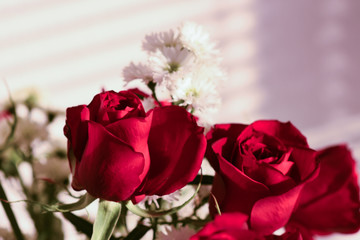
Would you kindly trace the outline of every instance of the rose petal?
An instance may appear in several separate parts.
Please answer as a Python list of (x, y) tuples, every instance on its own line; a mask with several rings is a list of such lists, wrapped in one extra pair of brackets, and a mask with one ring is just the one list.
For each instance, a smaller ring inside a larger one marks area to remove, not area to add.
[(293, 148), (292, 151), (291, 155), (290, 160), (294, 161), (296, 165), (298, 170), (296, 175), (298, 174), (299, 178), (298, 181), (303, 181), (313, 174), (313, 173), (318, 167), (318, 163), (316, 160), (316, 151), (313, 150), (308, 148)]
[(219, 196), (214, 190), (214, 194), (217, 199), (223, 199), (219, 203), (221, 211), (223, 212), (240, 211), (244, 213), (249, 214), (252, 206), (257, 199), (262, 198), (268, 195), (269, 191), (268, 187), (260, 183), (255, 181), (247, 176), (242, 172), (220, 156), (218, 156), (220, 169), (219, 173), (221, 176), (225, 188), (223, 192), (224, 196)]
[(88, 106), (90, 110), (91, 116), (91, 120), (95, 122), (101, 123), (102, 125), (106, 125), (113, 122), (123, 118), (138, 117), (145, 117), (145, 112), (141, 103), (141, 101), (134, 93), (127, 91), (122, 91), (118, 93), (112, 91), (108, 91), (96, 95)]
[(301, 234), (302, 240), (314, 240), (313, 235), (313, 233), (303, 226), (301, 225), (299, 225), (293, 222), (291, 222), (286, 225), (286, 227), (285, 225), (286, 231), (293, 232), (297, 232)]
[(189, 239), (192, 240), (218, 240), (222, 239), (231, 240), (260, 240), (265, 239), (257, 233), (248, 229), (246, 223), (248, 216), (241, 213), (226, 213), (216, 217), (213, 221), (209, 223), (201, 230), (196, 234)]
[(276, 120), (261, 120), (255, 122), (251, 124), (253, 128), (257, 131), (265, 133), (268, 135), (273, 136), (279, 139), (286, 145), (290, 146), (303, 147), (307, 148), (308, 144), (306, 139), (297, 128), (292, 125), (291, 122), (285, 122), (287, 123), (280, 122)]
[(284, 175), (287, 175), (289, 171), (290, 171), (294, 164), (294, 162), (290, 161), (289, 162), (290, 155), (291, 157), (292, 150), (289, 151), (285, 153), (284, 153), (279, 164), (274, 163), (270, 165), (279, 171)]
[(206, 157), (209, 161), (212, 166), (216, 171), (219, 169), (218, 162), (216, 155), (213, 151), (212, 146), (212, 144), (219, 140), (220, 139), (226, 137), (227, 140), (225, 141), (221, 147), (222, 149), (221, 151), (223, 155), (226, 159), (231, 159), (233, 153), (234, 143), (235, 143), (238, 136), (247, 126), (248, 125), (238, 124), (217, 124), (207, 133), (206, 138), (208, 142), (207, 147), (206, 153)]
[(250, 219), (250, 224), (251, 228), (256, 230), (265, 234), (271, 234), (276, 230), (284, 226), (288, 221), (292, 213), (301, 190), (304, 185), (299, 185), (283, 194), (276, 196), (272, 196), (264, 198), (259, 200), (255, 203), (251, 212)]
[(272, 166), (266, 163), (260, 163), (257, 168), (252, 169), (252, 170), (253, 171), (247, 172), (247, 177), (248, 176), (252, 179), (262, 183), (271, 189), (273, 195), (277, 195), (278, 193), (282, 193), (286, 192), (291, 188), (295, 187), (296, 185), (295, 181), (290, 177), (286, 175), (285, 175)]
[(176, 106), (166, 106), (168, 107), (155, 108), (153, 112), (153, 118), (152, 125), (149, 136), (149, 148), (151, 163), (147, 179), (144, 188), (141, 192), (150, 195), (163, 195), (171, 193), (181, 188), (194, 179), (198, 172), (203, 159), (206, 146), (206, 140), (203, 134), (203, 128), (197, 126), (196, 122), (193, 116), (184, 109)]
[[(66, 113), (66, 125), (64, 128), (64, 134), (68, 139), (69, 143), (68, 147), (72, 149), (77, 160), (80, 161), (81, 157), (82, 157), (82, 153), (86, 144), (88, 136), (87, 135), (87, 121), (90, 120), (90, 113), (88, 108), (84, 105), (80, 105), (75, 107), (67, 108)], [(70, 162), (70, 166), (72, 170), (72, 167)]]
[(312, 240), (312, 238), (308, 239), (303, 237), (302, 233), (298, 232), (300, 231), (294, 230), (296, 231), (290, 231), (286, 232), (280, 236), (274, 235), (270, 235), (265, 237), (266, 240)]
[(133, 148), (110, 133), (102, 125), (90, 121), (88, 122), (89, 136), (88, 142), (85, 148), (81, 161), (77, 163), (76, 169), (74, 177), (92, 196), (112, 201), (120, 201), (127, 200), (132, 195), (143, 179), (140, 178), (144, 170), (145, 161), (143, 154), (135, 152)]
[(144, 99), (145, 98), (150, 97), (150, 95), (144, 92), (138, 88), (133, 88), (126, 90), (129, 91), (133, 93), (139, 97), (140, 99)]
[(355, 166), (355, 162), (346, 146), (334, 146), (319, 152), (318, 157), (320, 164), (320, 171), (318, 177), (313, 181), (306, 184), (300, 196), (299, 207), (294, 214), (291, 220), (295, 223), (299, 224), (310, 230), (314, 233), (323, 234), (327, 234), (333, 232), (353, 233), (360, 229), (360, 217), (359, 208), (360, 204), (359, 197), (359, 190)]
[(145, 160), (145, 164), (143, 173), (139, 178), (144, 178), (147, 173), (150, 166), (150, 159), (148, 147), (148, 138), (150, 130), (152, 119), (152, 112), (150, 112), (146, 118), (139, 117), (133, 118), (122, 119), (106, 126), (106, 129), (118, 138), (133, 148), (135, 152), (143, 153)]

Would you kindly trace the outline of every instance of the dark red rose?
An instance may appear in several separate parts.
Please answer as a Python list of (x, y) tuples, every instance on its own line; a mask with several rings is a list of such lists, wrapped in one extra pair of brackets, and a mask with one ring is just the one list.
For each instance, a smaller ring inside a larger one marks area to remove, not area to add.
[(189, 239), (192, 240), (251, 240), (261, 240), (265, 238), (258, 233), (247, 229), (249, 228), (246, 223), (248, 216), (241, 213), (224, 213), (226, 214), (216, 216), (214, 220), (206, 225), (196, 234)]
[(360, 228), (360, 215), (359, 208), (360, 206), (358, 181), (355, 166), (355, 162), (346, 146), (342, 145), (327, 148), (318, 152), (317, 157), (320, 163), (320, 172), (316, 179), (306, 184), (301, 193), (299, 199), (299, 204), (290, 221), (290, 225), (300, 226), (312, 234), (329, 234), (333, 232), (350, 233), (357, 232)]
[(139, 201), (146, 195), (161, 195), (168, 194), (182, 187), (197, 175), (206, 147), (206, 142), (203, 132), (203, 128), (198, 127), (193, 116), (181, 107), (173, 106), (156, 108), (146, 114), (139, 98), (133, 93), (129, 91), (115, 92), (109, 91), (97, 94), (88, 106), (84, 105), (68, 108), (66, 114), (66, 124), (64, 131), (68, 139), (68, 148), (70, 164), (73, 175), (72, 186), (76, 191), (85, 189), (92, 195), (106, 200), (119, 201), (131, 199), (135, 202)]
[[(248, 221), (250, 228), (265, 234), (270, 234), (287, 223), (295, 207), (300, 193), (305, 183), (318, 174), (318, 165), (316, 161), (316, 152), (309, 148), (306, 139), (290, 122), (286, 123), (275, 121), (257, 121), (250, 125), (234, 124), (225, 124), (217, 125), (207, 134), (208, 146), (206, 155), (216, 172), (212, 191), (218, 202), (222, 212), (231, 212), (238, 211), (250, 216)], [(214, 204), (210, 201), (210, 211), (214, 214)]]
[(248, 228), (247, 224), (248, 216), (241, 213), (226, 213), (220, 216), (216, 216), (214, 220), (208, 224), (196, 234), (189, 239), (192, 240), (302, 240), (300, 233), (295, 231), (293, 232), (287, 232), (280, 236), (272, 235), (265, 236), (260, 233), (255, 231)]

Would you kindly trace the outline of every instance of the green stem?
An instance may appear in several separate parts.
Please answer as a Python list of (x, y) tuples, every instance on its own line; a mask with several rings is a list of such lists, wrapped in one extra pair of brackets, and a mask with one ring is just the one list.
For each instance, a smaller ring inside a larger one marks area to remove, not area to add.
[[(2, 205), (9, 220), (15, 236), (17, 240), (23, 240), (25, 239), (20, 229), (14, 214), (10, 206), (10, 204), (3, 201), (1, 201)], [(5, 192), (0, 181), (0, 198), (6, 201), (8, 200)]]
[(122, 236), (125, 236), (129, 234), (127, 226), (126, 218), (128, 210), (126, 207), (124, 202), (122, 202), (121, 205), (121, 209), (120, 216), (118, 221), (119, 231), (121, 232)]
[(157, 103), (158, 103), (161, 108), (162, 106), (162, 105), (160, 101), (158, 99), (156, 95), (155, 89), (156, 85), (157, 84), (153, 82), (149, 82), (148, 85), (148, 86), (152, 92), (153, 97)]
[(158, 218), (152, 218), (152, 222), (153, 236), (153, 240), (156, 240), (157, 238), (158, 222)]
[(111, 237), (115, 227), (120, 215), (121, 209), (121, 205), (120, 203), (103, 200), (100, 200), (97, 214), (93, 227), (93, 231), (92, 235), (91, 240), (109, 240)]
[[(212, 218), (208, 217), (204, 219), (197, 219), (187, 218), (180, 220), (179, 220), (176, 222), (185, 225), (189, 225), (187, 224), (198, 226), (203, 226), (207, 223), (211, 221), (211, 219)], [(159, 221), (158, 220), (158, 224), (164, 225), (174, 225), (174, 223), (173, 222), (165, 221), (161, 221), (163, 220)]]
[(3, 145), (0, 149), (0, 153), (5, 151), (10, 144), (12, 139), (13, 139), (15, 132), (18, 121), (18, 117), (17, 116), (14, 102), (13, 102), (11, 98), (11, 105), (12, 103), (11, 109), (11, 113), (12, 113), (14, 118), (12, 123), (11, 126), (10, 132), (5, 141)]

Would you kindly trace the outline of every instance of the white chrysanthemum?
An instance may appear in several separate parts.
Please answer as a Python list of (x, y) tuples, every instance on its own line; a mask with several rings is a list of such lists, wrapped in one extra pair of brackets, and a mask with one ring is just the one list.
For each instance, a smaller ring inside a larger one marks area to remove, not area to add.
[(136, 79), (141, 79), (147, 84), (152, 81), (153, 81), (153, 73), (151, 68), (147, 65), (141, 63), (135, 64), (132, 61), (129, 66), (125, 67), (123, 70), (123, 75), (125, 82), (129, 82)]
[(70, 173), (68, 162), (68, 161), (65, 160), (57, 157), (52, 157), (47, 159), (45, 163), (40, 163), (42, 162), (36, 161), (34, 163), (34, 167), (35, 175), (39, 178), (45, 178), (50, 179), (56, 182), (61, 182), (65, 179), (67, 179)]
[(145, 39), (142, 46), (143, 50), (150, 52), (154, 52), (164, 47), (176, 47), (180, 45), (180, 43), (178, 33), (174, 32), (172, 29), (168, 31), (157, 33), (153, 33), (145, 36)]
[(183, 46), (193, 52), (199, 60), (205, 60), (214, 59), (214, 56), (219, 52), (215, 48), (215, 44), (210, 41), (209, 33), (205, 31), (203, 27), (192, 22), (186, 22), (179, 27), (180, 36), (180, 40)]
[(209, 75), (207, 68), (198, 67), (200, 68), (195, 69), (182, 77), (177, 79), (171, 90), (171, 94), (175, 102), (176, 101), (183, 101), (182, 105), (191, 105), (195, 111), (208, 108), (217, 107), (219, 103), (219, 95), (217, 89), (217, 82), (213, 75)]
[(183, 68), (193, 64), (194, 60), (193, 54), (186, 49), (183, 49), (179, 47), (167, 47), (153, 53), (149, 58), (150, 66), (153, 71), (153, 77), (155, 82), (160, 83), (164, 80), (171, 79), (171, 75), (182, 70)]
[(190, 239), (190, 237), (197, 233), (196, 232), (195, 230), (188, 227), (188, 226), (176, 228), (173, 226), (170, 227), (172, 228), (168, 228), (166, 232), (167, 233), (161, 232), (159, 233), (158, 238), (160, 240), (170, 240), (168, 239), (175, 240), (179, 240)]
[(172, 79), (172, 85), (169, 86), (169, 90), (172, 97), (173, 101), (181, 106), (186, 106), (188, 110), (192, 112), (199, 119), (198, 123), (205, 127), (209, 127), (212, 123), (212, 115), (216, 113), (220, 105), (220, 96), (218, 92), (218, 84), (223, 75), (220, 70), (215, 67), (209, 67), (205, 65), (197, 65), (188, 71), (184, 71), (185, 74), (181, 75), (179, 74), (176, 79)]

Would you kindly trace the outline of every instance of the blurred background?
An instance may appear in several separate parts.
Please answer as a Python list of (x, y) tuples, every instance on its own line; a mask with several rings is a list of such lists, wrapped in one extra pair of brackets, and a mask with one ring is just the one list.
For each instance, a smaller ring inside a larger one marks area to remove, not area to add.
[[(33, 88), (39, 93), (41, 104), (64, 112), (66, 107), (89, 103), (94, 95), (103, 88), (119, 91), (124, 85), (121, 78), (122, 70), (129, 62), (145, 60), (145, 54), (140, 47), (145, 34), (167, 30), (176, 27), (185, 21), (193, 21), (204, 26), (210, 33), (212, 40), (216, 42), (223, 59), (222, 63), (228, 77), (221, 88), (222, 106), (215, 118), (217, 122), (240, 122), (249, 123), (258, 119), (278, 119), (282, 121), (290, 121), (306, 135), (311, 147), (316, 148), (346, 142), (360, 161), (360, 103), (358, 93), (360, 89), (360, 44), (360, 2), (347, 0), (292, 1), (284, 0), (263, 1), (257, 0), (176, 0), (172, 1), (158, 0), (95, 1), (81, 0), (76, 1), (62, 0), (0, 0), (0, 102), (7, 101), (8, 95), (5, 85), (5, 80), (14, 98)], [(52, 126), (52, 134), (65, 141), (62, 136), (63, 120)], [(336, 235), (320, 239), (358, 239), (360, 234), (350, 235)], [(8, 226), (0, 209), (0, 227)], [(34, 229), (24, 226), (30, 233)]]

